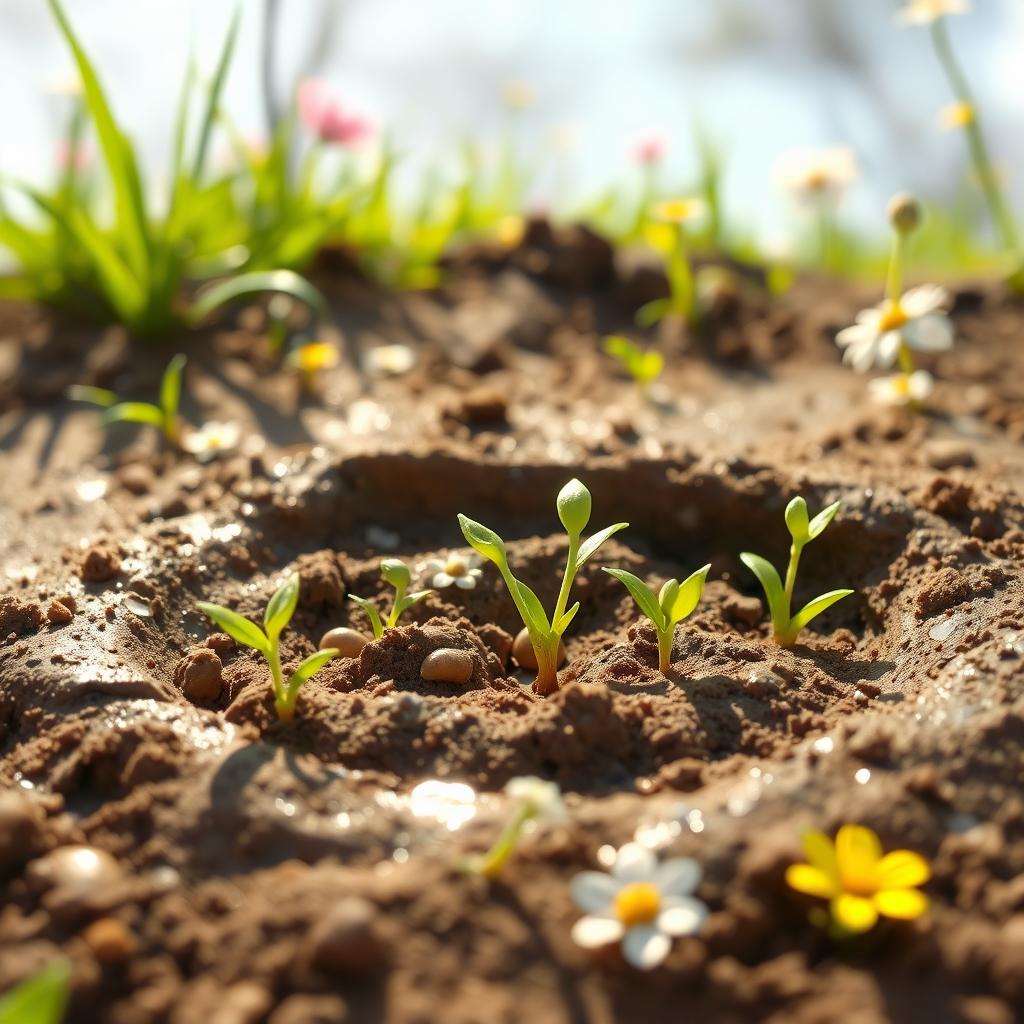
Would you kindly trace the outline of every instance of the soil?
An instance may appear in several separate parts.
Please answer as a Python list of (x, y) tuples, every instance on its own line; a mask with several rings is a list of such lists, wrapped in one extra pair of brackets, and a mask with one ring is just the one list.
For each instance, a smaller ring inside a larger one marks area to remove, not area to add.
[[(939, 380), (930, 411), (918, 415), (870, 406), (864, 381), (841, 366), (832, 338), (874, 290), (808, 278), (773, 301), (741, 267), (698, 332), (667, 322), (655, 333), (669, 366), (646, 401), (599, 348), (602, 333), (628, 330), (633, 308), (665, 290), (657, 270), (580, 229), (553, 230), (537, 221), (514, 252), (475, 247), (452, 259), (447, 282), (433, 293), (390, 294), (351, 274), (341, 256), (325, 257), (317, 281), (331, 296), (348, 360), (309, 395), (268, 350), (259, 310), (242, 311), (228, 327), (149, 346), (114, 328), (88, 330), (35, 307), (0, 307), (0, 428), (6, 494), (0, 512), (0, 992), (61, 952), (73, 963), (72, 1024), (335, 1024), (339, 1022), (856, 1022), (915, 1021), (1008, 1024), (1024, 1015), (1024, 761), (1024, 309), (987, 284), (956, 287), (957, 347), (927, 364)], [(440, 589), (355, 657), (333, 661), (302, 689), (294, 722), (276, 721), (264, 663), (215, 630), (195, 607), (204, 598), (256, 617), (287, 572), (301, 573), (300, 606), (282, 641), (286, 669), (314, 651), (326, 630), (369, 626), (346, 592), (384, 600), (379, 558), (401, 556), (422, 577), (424, 562), (464, 548), (455, 517), (461, 511), (501, 532), (517, 573), (550, 605), (566, 555), (553, 496), (574, 475), (594, 492), (593, 528), (629, 521), (575, 582), (581, 609), (570, 630), (558, 693), (538, 698), (508, 656), (521, 622), (493, 566), (472, 590)], [(573, 946), (569, 880), (628, 840), (701, 861), (710, 921), (649, 975), (628, 968), (614, 948), (595, 955)], [(933, 862), (929, 915), (837, 944), (782, 880), (807, 826), (831, 831), (850, 820), (874, 827), (886, 847), (916, 848)], [(95, 413), (60, 397), (73, 381), (150, 395), (171, 352), (188, 353), (185, 416), (243, 422), (242, 447), (206, 464), (164, 451), (145, 431), (101, 429)], [(771, 642), (756, 583), (737, 558), (750, 548), (781, 564), (787, 551), (782, 509), (799, 492), (814, 510), (842, 498), (840, 517), (803, 555), (797, 600), (842, 585), (855, 589), (784, 651)], [(570, 819), (528, 834), (496, 883), (463, 873), (460, 861), (489, 847), (509, 816), (503, 784), (531, 773), (559, 783)], [(656, 643), (622, 586), (599, 569), (617, 564), (657, 583), (709, 563), (705, 599), (676, 633), (671, 673), (658, 672)], [(359, 370), (365, 353), (379, 344), (410, 345), (418, 359), (411, 373), (380, 379)], [(423, 679), (425, 657), (453, 649), (466, 683)]]

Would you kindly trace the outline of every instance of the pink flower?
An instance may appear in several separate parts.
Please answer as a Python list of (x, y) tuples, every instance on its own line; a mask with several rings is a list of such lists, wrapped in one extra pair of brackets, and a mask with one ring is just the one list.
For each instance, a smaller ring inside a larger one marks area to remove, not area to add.
[(373, 133), (373, 127), (370, 121), (360, 116), (346, 112), (338, 101), (330, 95), (320, 80), (307, 79), (300, 84), (297, 95), (297, 107), (300, 118), (309, 130), (322, 141), (345, 146), (355, 145)]
[(635, 162), (642, 165), (651, 165), (661, 162), (664, 158), (667, 146), (666, 141), (662, 136), (651, 136), (640, 140), (632, 148), (632, 155)]
[(56, 146), (56, 160), (58, 168), (62, 171), (72, 170), (79, 172), (86, 170), (92, 162), (92, 152), (87, 144), (80, 142), (75, 144), (66, 139), (59, 139)]

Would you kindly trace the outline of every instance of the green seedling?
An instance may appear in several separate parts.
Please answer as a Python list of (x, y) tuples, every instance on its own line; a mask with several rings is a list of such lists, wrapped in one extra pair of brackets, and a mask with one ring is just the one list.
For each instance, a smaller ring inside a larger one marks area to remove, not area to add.
[(640, 327), (650, 327), (669, 315), (679, 316), (692, 326), (697, 320), (694, 281), (689, 252), (689, 242), (686, 225), (702, 218), (707, 210), (702, 198), (681, 198), (663, 201), (655, 205), (651, 212), (652, 221), (648, 229), (649, 239), (661, 253), (670, 293), (668, 298), (652, 300), (639, 308), (635, 318)]
[(178, 446), (181, 438), (181, 423), (178, 411), (182, 386), (182, 377), (187, 357), (180, 353), (171, 359), (162, 377), (158, 404), (138, 401), (120, 401), (115, 393), (106, 389), (82, 385), (71, 386), (67, 395), (74, 400), (87, 402), (104, 408), (103, 422), (107, 424), (118, 422), (132, 422), (151, 425), (159, 429), (168, 443), (173, 446)]
[(68, 1000), (69, 990), (70, 966), (66, 960), (61, 959), (53, 962), (0, 998), (0, 1024), (58, 1024), (63, 1019)]
[(701, 598), (708, 573), (711, 567), (710, 563), (698, 570), (681, 583), (674, 579), (667, 580), (658, 594), (636, 576), (626, 570), (604, 567), (603, 571), (617, 579), (625, 586), (641, 610), (651, 621), (658, 637), (659, 667), (662, 674), (667, 674), (671, 664), (672, 645), (675, 627), (693, 612)]
[(748, 552), (741, 553), (740, 559), (756, 576), (764, 589), (772, 621), (775, 642), (782, 646), (789, 646), (794, 643), (800, 631), (816, 617), (841, 599), (853, 593), (852, 589), (841, 589), (828, 592), (810, 601), (795, 615), (791, 615), (791, 604), (800, 557), (804, 546), (819, 536), (831, 522), (841, 506), (841, 501), (834, 502), (809, 521), (806, 501), (797, 495), (788, 505), (785, 511), (785, 520), (792, 539), (789, 562), (784, 586), (773, 565), (761, 556)]
[(285, 681), (282, 673), (279, 645), (280, 634), (290, 621), (296, 609), (300, 588), (300, 578), (297, 571), (273, 594), (265, 609), (263, 629), (244, 617), (222, 606), (206, 602), (198, 602), (199, 609), (237, 642), (256, 650), (264, 656), (270, 669), (276, 710), (281, 721), (293, 720), (299, 689), (322, 667), (340, 652), (335, 648), (323, 649), (304, 659)]
[(620, 362), (636, 383), (642, 394), (646, 395), (650, 385), (658, 378), (664, 367), (664, 358), (661, 353), (645, 349), (624, 336), (612, 335), (606, 337), (603, 342), (604, 351)]
[(401, 560), (394, 558), (387, 558), (380, 563), (380, 571), (383, 578), (395, 591), (393, 606), (386, 619), (382, 619), (380, 613), (374, 604), (368, 600), (350, 593), (348, 596), (358, 604), (366, 613), (370, 621), (374, 639), (381, 639), (385, 629), (395, 628), (402, 613), (434, 592), (429, 589), (411, 593), (407, 593), (411, 580), (410, 570)]
[(460, 513), (458, 519), (464, 538), (479, 554), (497, 566), (528, 632), (538, 665), (537, 676), (533, 685), (534, 691), (542, 696), (552, 694), (558, 689), (557, 670), (559, 645), (563, 634), (579, 610), (579, 602), (566, 609), (573, 581), (584, 565), (613, 534), (627, 527), (629, 523), (618, 523), (599, 531), (583, 541), (582, 534), (590, 519), (593, 501), (589, 491), (578, 479), (571, 479), (559, 492), (556, 503), (559, 518), (569, 537), (569, 549), (562, 583), (552, 615), (548, 618), (538, 597), (528, 586), (515, 578), (509, 568), (506, 546), (495, 532)]

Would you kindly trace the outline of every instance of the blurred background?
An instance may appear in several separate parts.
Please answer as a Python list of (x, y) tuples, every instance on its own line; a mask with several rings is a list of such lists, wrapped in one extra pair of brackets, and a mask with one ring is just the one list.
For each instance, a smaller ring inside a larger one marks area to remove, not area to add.
[[(925, 30), (894, 24), (895, 0), (531, 0), (278, 0), (273, 32), (275, 102), (285, 105), (299, 77), (322, 76), (350, 107), (388, 130), (404, 152), (406, 174), (446, 155), (460, 135), (497, 136), (510, 117), (505, 97), (509, 82), (526, 83), (534, 98), (515, 122), (524, 151), (547, 163), (532, 200), (540, 208), (564, 189), (582, 198), (637, 173), (630, 153), (636, 141), (654, 135), (666, 138), (665, 179), (684, 183), (697, 171), (692, 131), (696, 122), (725, 155), (725, 210), (770, 248), (796, 216), (772, 175), (775, 158), (792, 147), (847, 144), (857, 152), (862, 179), (848, 194), (843, 216), (868, 231), (882, 230), (882, 205), (895, 189), (909, 189), (952, 203), (970, 176), (963, 137), (940, 126), (939, 112), (952, 99)], [(155, 170), (166, 163), (170, 126), (189, 54), (209, 73), (238, 0), (73, 0), (67, 8), (111, 95), (117, 114), (143, 148), (146, 164)], [(52, 178), (65, 110), (51, 89), (69, 77), (72, 64), (45, 4), (36, 0), (0, 0), (0, 172), (37, 181)], [(1024, 1), (976, 0), (971, 15), (948, 19), (954, 45), (975, 89), (994, 154), (1018, 210), (1024, 200), (1024, 181), (1011, 172), (1024, 157)], [(248, 0), (224, 102), (249, 140), (267, 136), (266, 106), (261, 73), (268, 3)]]

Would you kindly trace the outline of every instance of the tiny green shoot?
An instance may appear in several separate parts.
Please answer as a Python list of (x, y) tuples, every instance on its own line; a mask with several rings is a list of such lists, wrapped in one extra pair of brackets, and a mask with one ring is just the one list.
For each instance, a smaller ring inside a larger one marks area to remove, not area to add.
[(59, 959), (52, 962), (0, 998), (0, 1024), (58, 1024), (63, 1019), (68, 1000), (69, 990), (70, 966), (67, 960)]
[(68, 397), (74, 400), (90, 403), (104, 408), (103, 422), (107, 424), (118, 422), (132, 422), (152, 425), (160, 430), (168, 443), (173, 446), (178, 446), (181, 439), (181, 422), (178, 414), (182, 385), (182, 377), (187, 357), (180, 353), (171, 359), (162, 376), (158, 403), (135, 401), (120, 401), (115, 393), (103, 388), (75, 384), (68, 390)]
[(681, 583), (673, 578), (666, 581), (657, 594), (634, 574), (622, 569), (604, 567), (603, 571), (617, 579), (626, 587), (640, 609), (651, 621), (658, 638), (659, 670), (664, 674), (668, 673), (671, 665), (672, 645), (675, 627), (693, 612), (701, 598), (708, 573), (711, 567), (710, 562), (692, 574)]
[(604, 338), (603, 347), (605, 352), (620, 362), (636, 383), (642, 395), (646, 395), (650, 385), (658, 378), (664, 367), (664, 358), (660, 352), (645, 349), (626, 337), (617, 335), (611, 335)]
[(370, 621), (374, 639), (381, 639), (385, 629), (395, 628), (402, 613), (434, 592), (429, 589), (411, 593), (407, 593), (411, 580), (411, 572), (404, 562), (396, 558), (388, 558), (381, 561), (380, 566), (381, 577), (396, 591), (391, 611), (386, 618), (382, 619), (380, 612), (374, 604), (368, 600), (350, 593), (348, 596), (365, 611)]
[(458, 519), (464, 538), (479, 554), (497, 566), (528, 632), (539, 665), (533, 688), (539, 695), (549, 695), (558, 689), (557, 670), (559, 645), (562, 636), (580, 608), (579, 602), (567, 609), (568, 600), (573, 581), (584, 565), (613, 534), (627, 527), (628, 523), (618, 523), (597, 532), (584, 541), (581, 536), (591, 517), (592, 499), (589, 491), (578, 479), (571, 479), (559, 492), (556, 503), (559, 518), (569, 537), (568, 556), (561, 586), (552, 615), (548, 618), (538, 597), (528, 586), (515, 578), (510, 569), (505, 543), (495, 532), (460, 513)]
[(794, 643), (800, 631), (818, 615), (843, 598), (853, 593), (852, 589), (840, 589), (828, 592), (808, 602), (799, 612), (791, 616), (791, 604), (800, 557), (804, 546), (819, 536), (831, 522), (841, 507), (841, 501), (834, 502), (809, 520), (806, 501), (798, 495), (788, 505), (785, 511), (785, 520), (792, 539), (789, 562), (784, 586), (773, 565), (761, 556), (748, 552), (741, 553), (740, 559), (756, 576), (764, 589), (772, 622), (775, 642), (782, 646), (789, 646)]
[(317, 652), (304, 659), (285, 681), (282, 673), (279, 645), (280, 634), (294, 615), (300, 591), (300, 576), (296, 571), (273, 595), (266, 606), (263, 629), (237, 613), (217, 604), (198, 602), (199, 609), (237, 642), (256, 650), (264, 656), (270, 669), (276, 710), (281, 721), (289, 721), (293, 718), (299, 689), (324, 665), (339, 653), (336, 648), (328, 648)]

